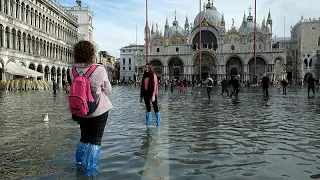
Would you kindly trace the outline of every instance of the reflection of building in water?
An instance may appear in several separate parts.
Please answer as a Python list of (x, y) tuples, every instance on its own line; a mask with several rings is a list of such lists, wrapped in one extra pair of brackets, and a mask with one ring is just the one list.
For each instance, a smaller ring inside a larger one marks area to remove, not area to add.
[[(0, 23), (0, 80), (7, 80), (13, 78), (7, 73), (9, 68), (15, 67), (17, 69), (23, 66), (32, 70), (40, 72), (45, 76), (37, 78), (48, 80), (55, 79), (60, 84), (66, 80), (66, 75), (73, 62), (73, 45), (79, 40), (84, 39), (92, 41), (92, 32), (93, 34), (92, 22), (93, 14), (88, 7), (72, 6), (74, 7), (64, 7), (53, 1), (49, 0), (43, 1), (21, 0), (1, 0), (0, 5), (0, 18), (2, 19)], [(8, 71), (13, 72), (19, 74), (18, 70), (11, 69)], [(7, 66), (10, 61), (14, 62), (14, 65)], [(79, 18), (81, 13), (81, 25)], [(79, 0), (77, 4), (82, 3)], [(89, 21), (86, 23), (83, 21)], [(27, 72), (31, 72), (23, 69)], [(22, 75), (20, 71), (20, 77)]]
[[(160, 79), (164, 79), (185, 78), (191, 80), (196, 79), (200, 77), (200, 65), (201, 67), (201, 76), (204, 80), (209, 74), (215, 79), (220, 80), (225, 77), (229, 78), (240, 73), (242, 81), (247, 80), (252, 81), (253, 77), (254, 69), (253, 46), (254, 42), (254, 18), (251, 12), (251, 7), (248, 16), (244, 15), (241, 27), (239, 28), (235, 27), (233, 22), (231, 29), (226, 30), (224, 15), (219, 13), (213, 3), (208, 0), (201, 14), (201, 21), (199, 13), (195, 18), (193, 24), (189, 23), (188, 16), (185, 20), (184, 27), (181, 27), (176, 17), (170, 27), (167, 18), (166, 21), (163, 34), (156, 26), (152, 25), (149, 36), (150, 42), (149, 56), (148, 60), (155, 66), (157, 74)], [(261, 27), (257, 23), (257, 47), (256, 74), (260, 79), (265, 72), (272, 78), (276, 78), (280, 75), (284, 75), (284, 67), (286, 56), (285, 51), (279, 49), (272, 48), (272, 22), (271, 13), (269, 12), (267, 19), (263, 19)], [(138, 56), (139, 67), (139, 73), (141, 73), (145, 62), (145, 54)], [(200, 22), (202, 26), (202, 44), (199, 45), (200, 36), (199, 29)], [(278, 66), (278, 76), (274, 76), (276, 72), (275, 70), (276, 62), (280, 62), (281, 70)], [(202, 46), (202, 59), (200, 64), (199, 57), (199, 47)]]

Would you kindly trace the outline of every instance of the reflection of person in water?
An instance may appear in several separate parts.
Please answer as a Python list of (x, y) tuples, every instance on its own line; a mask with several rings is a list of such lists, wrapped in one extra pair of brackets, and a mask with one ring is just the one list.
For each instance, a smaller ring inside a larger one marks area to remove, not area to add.
[(146, 132), (142, 137), (142, 143), (139, 152), (135, 152), (134, 155), (141, 157), (145, 160), (145, 164), (141, 173), (142, 176), (153, 176), (146, 170), (158, 167), (162, 164), (163, 160), (161, 160), (157, 159), (158, 152), (157, 148), (158, 144), (157, 141), (159, 134), (160, 133), (156, 132), (160, 130), (159, 127), (152, 129), (149, 125), (146, 130)]

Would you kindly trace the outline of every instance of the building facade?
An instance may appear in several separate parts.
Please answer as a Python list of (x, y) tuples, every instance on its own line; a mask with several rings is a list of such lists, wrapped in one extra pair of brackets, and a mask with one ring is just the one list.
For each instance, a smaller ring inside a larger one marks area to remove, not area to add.
[(145, 52), (145, 46), (143, 45), (131, 45), (127, 46), (120, 48), (120, 80), (137, 80), (138, 77), (136, 76), (138, 75), (137, 70), (138, 65), (137, 58), (138, 56), (142, 56)]
[[(240, 28), (235, 27), (233, 21), (231, 29), (227, 30), (225, 27), (225, 22), (224, 15), (219, 13), (212, 3), (208, 0), (204, 7), (200, 17), (200, 12), (195, 18), (193, 24), (189, 23), (188, 17), (186, 17), (184, 27), (180, 27), (176, 17), (170, 27), (167, 18), (166, 20), (164, 33), (160, 32), (157, 26), (152, 25), (151, 30), (147, 27), (150, 45), (148, 60), (154, 67), (159, 79), (181, 79), (185, 78), (189, 80), (200, 79), (205, 79), (209, 74), (218, 81), (224, 78), (230, 79), (233, 76), (240, 74), (242, 81), (253, 81), (255, 72), (255, 77), (259, 80), (266, 73), (271, 79), (275, 80), (284, 78), (285, 74), (285, 65), (286, 55), (285, 50), (277, 48), (273, 48), (272, 33), (273, 24), (272, 23), (271, 13), (269, 12), (267, 20), (264, 19), (261, 26), (256, 23), (257, 31), (257, 51), (256, 66), (254, 64), (254, 57), (253, 53), (254, 43), (254, 18), (251, 13), (251, 8), (248, 16), (244, 15), (242, 24)], [(146, 60), (145, 54), (138, 57), (138, 62), (142, 62), (139, 66), (139, 74), (141, 74)], [(199, 46), (200, 34), (200, 22), (201, 24), (202, 44)], [(199, 47), (202, 47), (201, 62), (199, 56)], [(253, 69), (256, 67), (256, 72)]]
[[(9, 62), (14, 62), (15, 65), (23, 66), (38, 72), (43, 73), (43, 76), (36, 78), (49, 81), (54, 78), (60, 85), (65, 81), (73, 63), (73, 45), (80, 39), (88, 37), (90, 41), (90, 30), (94, 31), (90, 22), (86, 23), (88, 27), (88, 31), (82, 29), (79, 34), (79, 20), (77, 16), (73, 14), (71, 10), (51, 0), (46, 1), (30, 0), (0, 0), (0, 80), (8, 80), (22, 77), (7, 73), (7, 69), (12, 66), (7, 66)], [(82, 8), (84, 12), (92, 12), (87, 7), (83, 8), (79, 6), (71, 7), (80, 12)], [(92, 13), (87, 15), (93, 17)]]
[(290, 59), (292, 60), (291, 64), (295, 65), (294, 66), (292, 74), (293, 74), (293, 79), (297, 82), (305, 82), (311, 75), (317, 79), (320, 78), (320, 71), (319, 67), (320, 63), (320, 18), (318, 19), (312, 18), (306, 19), (302, 16), (299, 22), (291, 28), (291, 42), (292, 44), (289, 50), (291, 53)]

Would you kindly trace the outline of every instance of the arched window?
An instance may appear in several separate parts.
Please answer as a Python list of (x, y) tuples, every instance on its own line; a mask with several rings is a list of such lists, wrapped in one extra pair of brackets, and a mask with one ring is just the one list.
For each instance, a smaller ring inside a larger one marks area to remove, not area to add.
[(320, 46), (320, 36), (318, 39), (318, 46)]
[(232, 52), (233, 51), (235, 50), (235, 46), (233, 44), (231, 47)]
[(176, 48), (176, 52), (179, 52), (179, 48), (177, 46)]
[(304, 60), (305, 67), (309, 66), (308, 65), (307, 59)]
[(309, 61), (309, 67), (312, 67), (312, 57)]
[(157, 48), (157, 52), (160, 52), (160, 48)]

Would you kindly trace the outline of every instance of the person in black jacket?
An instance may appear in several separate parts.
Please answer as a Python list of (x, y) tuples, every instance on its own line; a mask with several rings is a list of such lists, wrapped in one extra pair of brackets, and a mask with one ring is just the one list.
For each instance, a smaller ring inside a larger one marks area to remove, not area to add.
[(230, 95), (231, 98), (233, 95), (238, 96), (238, 95), (240, 88), (240, 82), (239, 78), (240, 80), (240, 75), (238, 75), (232, 79), (232, 83), (233, 91)]
[(308, 87), (308, 98), (309, 96), (310, 88), (312, 90), (314, 97), (315, 95), (315, 78), (312, 77), (314, 76), (310, 76), (307, 81)]

